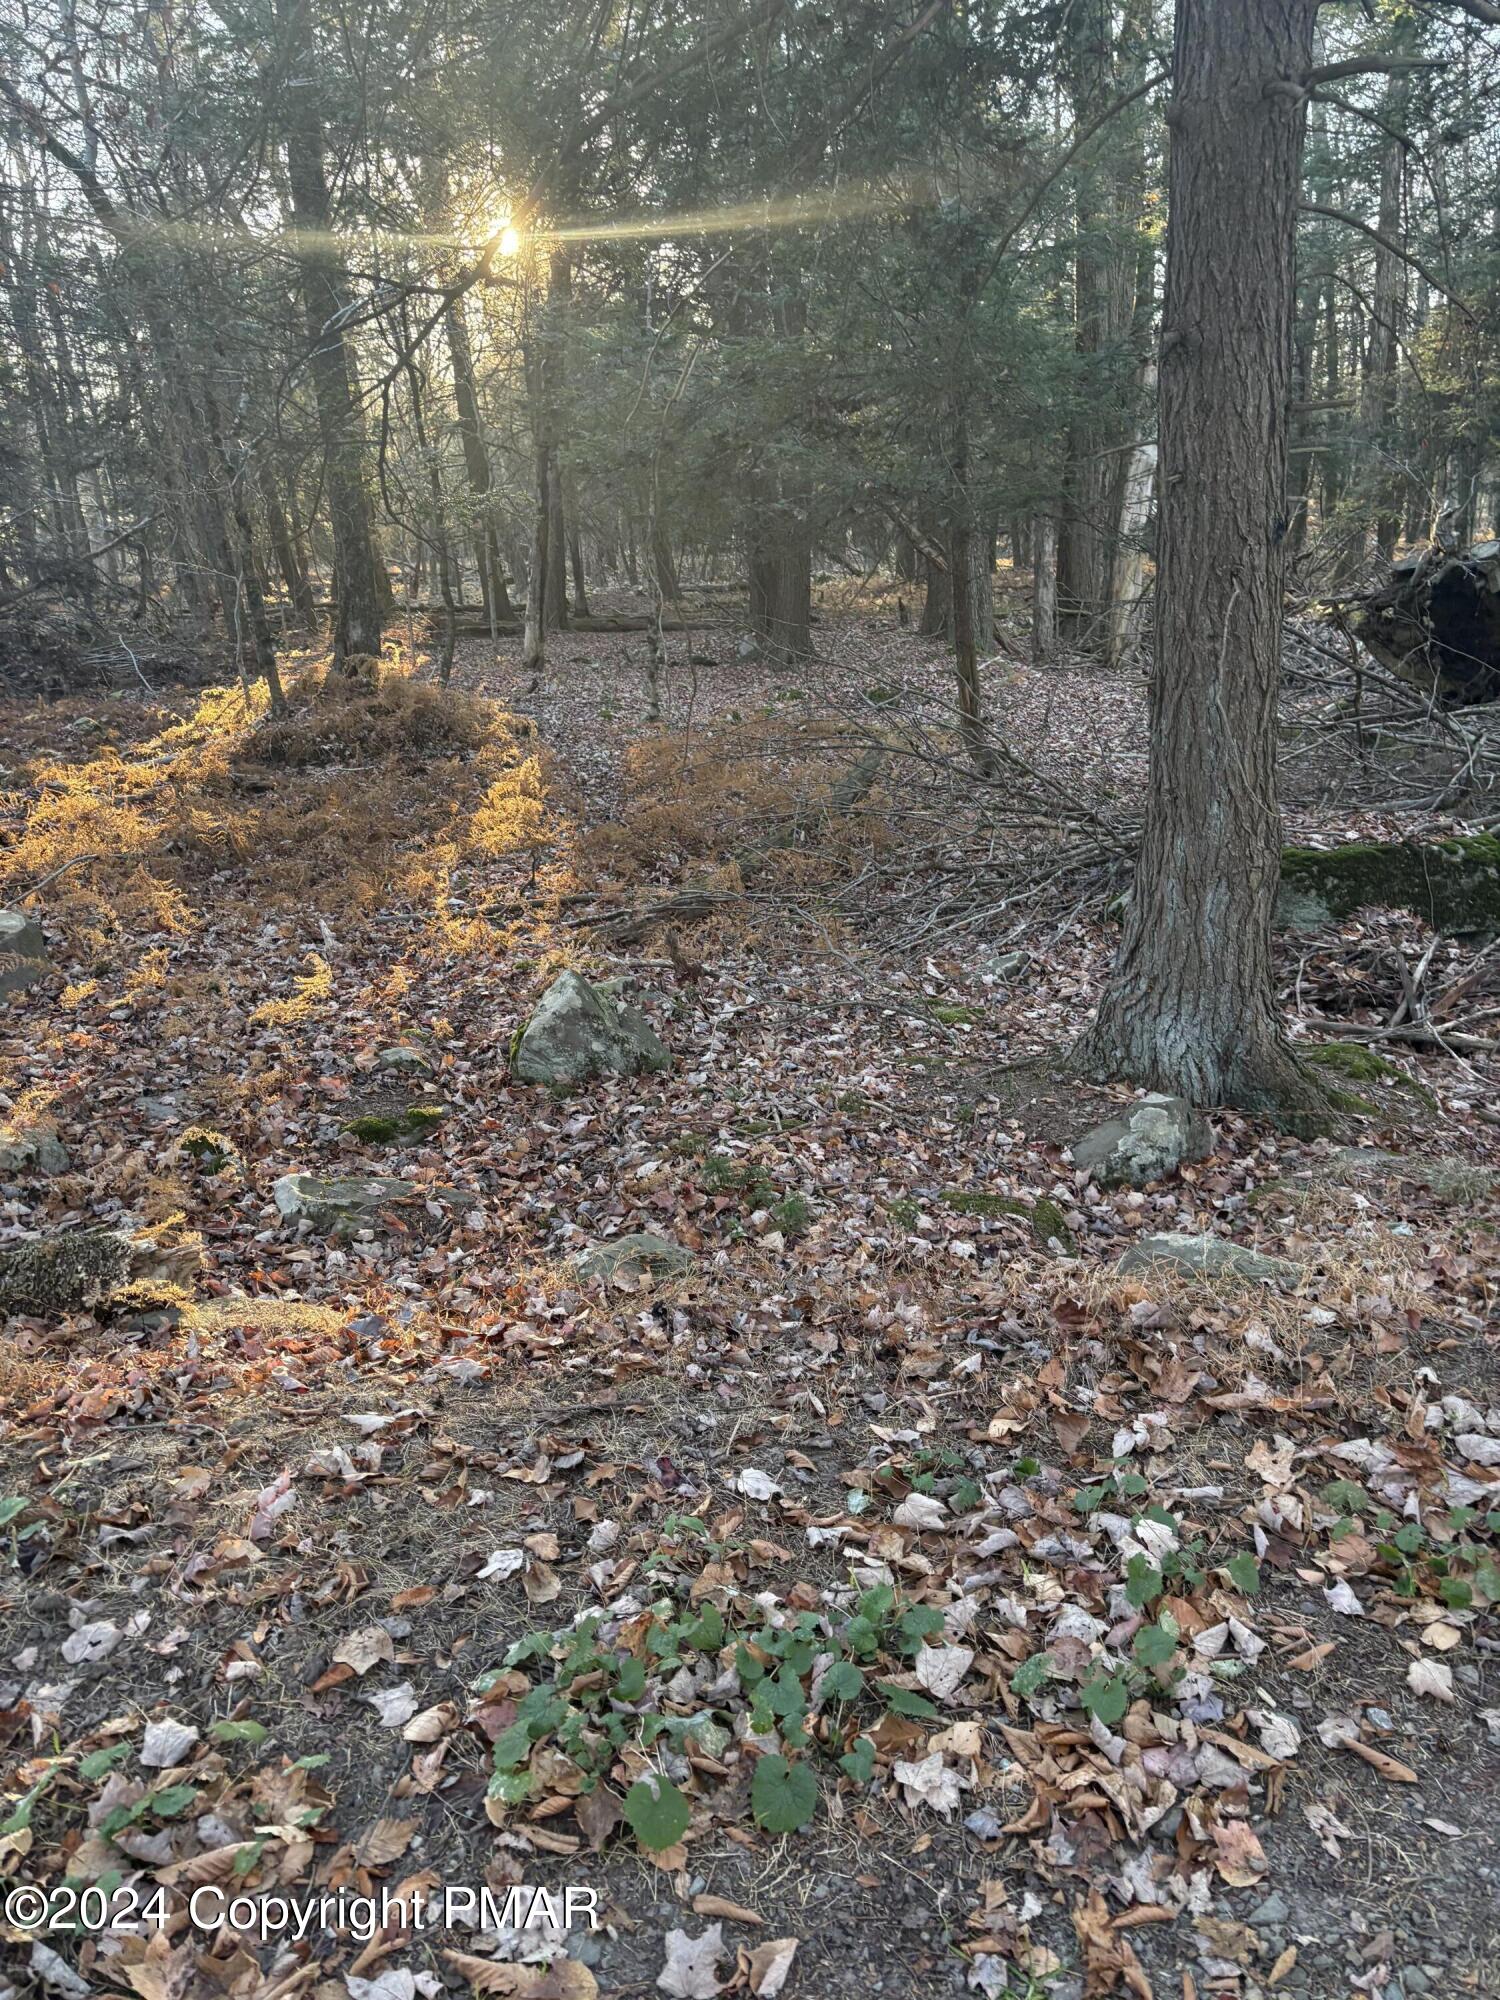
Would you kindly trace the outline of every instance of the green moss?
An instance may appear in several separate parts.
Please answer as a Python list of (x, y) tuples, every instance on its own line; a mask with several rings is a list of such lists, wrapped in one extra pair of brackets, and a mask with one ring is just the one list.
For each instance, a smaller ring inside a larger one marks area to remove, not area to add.
[[(1438, 1101), (1425, 1085), (1362, 1043), (1331, 1042), (1306, 1050), (1306, 1060), (1321, 1069), (1332, 1071), (1350, 1081), (1370, 1083), (1385, 1082), (1413, 1092), (1435, 1109)], [(1358, 1111), (1367, 1115), (1378, 1115), (1378, 1107), (1350, 1093), (1335, 1090), (1329, 1093), (1337, 1108)]]
[(989, 1219), (1005, 1216), (1017, 1216), (1029, 1222), (1037, 1242), (1044, 1248), (1055, 1238), (1069, 1255), (1074, 1251), (1074, 1240), (1059, 1205), (1047, 1198), (1040, 1198), (1034, 1203), (1018, 1198), (972, 1190), (946, 1190), (939, 1197), (943, 1206), (958, 1214)]
[(938, 1021), (945, 1025), (969, 1025), (974, 1023), (976, 1017), (972, 1009), (964, 1005), (940, 1004), (934, 1006), (932, 1010)]
[(835, 1109), (846, 1114), (857, 1114), (865, 1109), (867, 1101), (863, 1093), (857, 1090), (849, 1090), (839, 1094), (835, 1101)]
[(898, 1227), (909, 1228), (915, 1227), (921, 1212), (919, 1203), (907, 1197), (897, 1197), (884, 1203), (885, 1212)]
[(1047, 1198), (1039, 1198), (1032, 1212), (1032, 1226), (1038, 1242), (1045, 1247), (1054, 1238), (1068, 1255), (1072, 1255), (1075, 1248), (1074, 1239), (1059, 1205)]
[(358, 1140), (373, 1144), (390, 1144), (404, 1138), (414, 1137), (431, 1131), (446, 1115), (446, 1106), (418, 1104), (398, 1113), (364, 1114), (346, 1121), (343, 1129)]
[(1370, 906), (1407, 909), (1446, 933), (1500, 928), (1500, 835), (1481, 834), (1430, 842), (1352, 843), (1326, 850), (1295, 846), (1282, 850), (1279, 919), (1294, 928), (1311, 928)]
[(1329, 1042), (1306, 1051), (1306, 1059), (1321, 1069), (1330, 1070), (1352, 1081), (1371, 1082), (1386, 1080), (1405, 1082), (1405, 1077), (1396, 1067), (1363, 1044), (1344, 1042)]
[(988, 1218), (1006, 1215), (1018, 1215), (1030, 1218), (1033, 1212), (1031, 1205), (1023, 1200), (985, 1192), (969, 1190), (945, 1190), (939, 1198), (943, 1206), (958, 1214)]
[(864, 698), (873, 705), (880, 706), (891, 705), (900, 699), (901, 689), (877, 683), (863, 689)]

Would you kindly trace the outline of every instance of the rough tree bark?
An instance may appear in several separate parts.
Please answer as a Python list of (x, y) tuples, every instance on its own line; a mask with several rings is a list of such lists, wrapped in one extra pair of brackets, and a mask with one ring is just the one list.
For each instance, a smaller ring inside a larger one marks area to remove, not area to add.
[(278, 26), (288, 51), (285, 130), (289, 185), (297, 233), (295, 246), (304, 310), (310, 374), (324, 451), (327, 504), (334, 537), (335, 663), (361, 655), (380, 656), (382, 636), (382, 597), (364, 463), (363, 438), (350, 375), (349, 357), (338, 317), (346, 304), (347, 282), (336, 250), (330, 248), (332, 223), (308, 9), (302, 0), (278, 0)]
[(1318, 0), (1177, 0), (1168, 239), (1160, 382), (1161, 523), (1149, 787), (1142, 846), (1119, 958), (1076, 1058), (1089, 1074), (1125, 1077), (1205, 1103), (1231, 1102), (1305, 1127), (1327, 1114), (1322, 1092), (1290, 1054), (1276, 1006), (1270, 943), (1281, 847), (1274, 769), (1286, 506), (1286, 424), (1294, 303), (1294, 252), (1306, 99), (1287, 87), (1311, 68)]

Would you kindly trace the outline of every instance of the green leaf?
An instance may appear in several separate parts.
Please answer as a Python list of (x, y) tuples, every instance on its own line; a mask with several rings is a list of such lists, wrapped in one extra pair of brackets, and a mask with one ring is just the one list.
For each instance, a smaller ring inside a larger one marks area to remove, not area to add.
[(1142, 1667), (1153, 1669), (1166, 1665), (1176, 1651), (1179, 1634), (1177, 1623), (1168, 1613), (1164, 1613), (1158, 1622), (1142, 1627), (1135, 1636), (1132, 1646), (1132, 1655)]
[(1015, 1671), (1010, 1680), (1011, 1691), (1023, 1697), (1030, 1697), (1038, 1692), (1051, 1676), (1053, 1664), (1049, 1654), (1044, 1652), (1028, 1657)]
[(23, 1496), (8, 1496), (0, 1500), (0, 1528), (5, 1527), (23, 1511), (30, 1502)]
[(691, 1815), (689, 1801), (668, 1778), (654, 1774), (636, 1781), (626, 1793), (623, 1803), (624, 1814), (642, 1847), (653, 1853), (661, 1852), (674, 1845), (688, 1828)]
[(237, 1721), (225, 1720), (215, 1723), (209, 1732), (213, 1740), (222, 1743), (246, 1743), (258, 1745), (267, 1739), (269, 1732), (265, 1725), (255, 1720), (247, 1719)]
[(876, 1684), (879, 1691), (891, 1711), (900, 1716), (917, 1719), (937, 1719), (940, 1711), (927, 1697), (913, 1690), (904, 1688), (883, 1681)]
[(1117, 1492), (1127, 1497), (1138, 1497), (1148, 1491), (1148, 1483), (1145, 1477), (1137, 1472), (1125, 1472), (1117, 1475), (1116, 1480)]
[(627, 1657), (619, 1666), (617, 1674), (615, 1692), (620, 1699), (631, 1702), (638, 1701), (644, 1693), (646, 1684), (646, 1671), (644, 1663), (636, 1657)]
[(102, 1777), (126, 1760), (131, 1754), (133, 1746), (127, 1740), (89, 1754), (79, 1761), (78, 1771), (81, 1777), (91, 1781)]
[(1393, 1538), (1396, 1547), (1404, 1554), (1414, 1554), (1422, 1547), (1425, 1539), (1421, 1525), (1415, 1522), (1405, 1522)]
[(164, 1788), (149, 1795), (142, 1803), (157, 1817), (163, 1819), (180, 1817), (198, 1798), (198, 1788), (190, 1784), (181, 1784)]
[(1082, 1704), (1086, 1710), (1104, 1725), (1109, 1726), (1121, 1720), (1129, 1707), (1129, 1687), (1125, 1675), (1111, 1676), (1097, 1673), (1084, 1683), (1080, 1691)]
[(1475, 1589), (1489, 1604), (1500, 1600), (1500, 1568), (1491, 1558), (1486, 1558), (1477, 1567), (1473, 1581)]
[(841, 1770), (859, 1785), (868, 1785), (873, 1775), (876, 1756), (874, 1743), (868, 1736), (862, 1735), (856, 1738), (851, 1750), (843, 1754), (838, 1761)]
[(1260, 1575), (1257, 1562), (1251, 1554), (1242, 1552), (1230, 1558), (1222, 1567), (1232, 1583), (1245, 1595), (1254, 1594), (1259, 1587)]
[(1367, 1496), (1363, 1488), (1351, 1481), (1340, 1479), (1327, 1483), (1322, 1490), (1322, 1497), (1327, 1505), (1342, 1514), (1357, 1514), (1367, 1503)]
[(849, 1701), (857, 1698), (864, 1688), (864, 1678), (860, 1671), (852, 1662), (841, 1660), (833, 1663), (825, 1672), (820, 1683), (820, 1696), (823, 1701)]
[(532, 1744), (531, 1732), (527, 1723), (518, 1720), (505, 1729), (495, 1741), (493, 1748), (493, 1764), (497, 1772), (513, 1770), (528, 1760)]
[(1440, 1580), (1438, 1594), (1446, 1605), (1453, 1608), (1467, 1608), (1472, 1605), (1473, 1593), (1470, 1585), (1465, 1579), (1454, 1577), (1446, 1577)]
[(791, 1764), (781, 1755), (769, 1755), (757, 1761), (751, 1788), (752, 1813), (762, 1829), (775, 1833), (790, 1833), (810, 1821), (816, 1809), (817, 1787), (812, 1771), (806, 1763)]
[(706, 1603), (697, 1622), (690, 1626), (683, 1637), (700, 1651), (715, 1652), (724, 1644), (725, 1628), (723, 1614), (715, 1604)]
[(1133, 1608), (1140, 1610), (1161, 1594), (1164, 1587), (1164, 1579), (1161, 1569), (1154, 1565), (1143, 1555), (1134, 1555), (1128, 1560), (1126, 1574), (1126, 1596)]
[(527, 1769), (499, 1772), (491, 1779), (487, 1789), (489, 1795), (510, 1804), (521, 1803), (532, 1795), (535, 1783), (531, 1771)]
[(293, 1767), (297, 1769), (314, 1770), (321, 1769), (331, 1761), (329, 1753), (318, 1753), (305, 1756), (297, 1760)]
[(1097, 1510), (1110, 1495), (1111, 1488), (1101, 1484), (1078, 1489), (1073, 1496), (1072, 1505), (1075, 1510), (1083, 1514), (1087, 1514)]

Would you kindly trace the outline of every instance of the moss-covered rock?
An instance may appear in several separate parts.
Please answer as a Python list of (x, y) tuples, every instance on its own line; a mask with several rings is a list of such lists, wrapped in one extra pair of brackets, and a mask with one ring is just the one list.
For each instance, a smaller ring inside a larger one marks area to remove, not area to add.
[(287, 1221), (306, 1221), (315, 1231), (342, 1236), (352, 1235), (362, 1228), (376, 1228), (389, 1208), (412, 1203), (422, 1192), (413, 1182), (386, 1177), (350, 1177), (332, 1180), (294, 1172), (277, 1179), (272, 1192), (277, 1210)]
[(363, 1114), (346, 1121), (343, 1129), (357, 1139), (370, 1144), (388, 1144), (429, 1134), (447, 1114), (445, 1105), (419, 1103), (395, 1112)]
[(122, 1231), (95, 1227), (59, 1229), (0, 1248), (0, 1312), (16, 1312), (42, 1316), (91, 1309), (110, 1300), (122, 1300), (131, 1292), (155, 1297), (164, 1286), (174, 1289), (198, 1264), (199, 1254), (195, 1244), (164, 1245), (151, 1238), (135, 1238)]
[(1277, 919), (1282, 928), (1312, 931), (1367, 906), (1408, 910), (1444, 933), (1500, 930), (1500, 835), (1481, 834), (1431, 842), (1355, 843), (1324, 850), (1296, 847), (1283, 849)]
[(984, 1219), (1014, 1216), (1028, 1221), (1039, 1245), (1046, 1249), (1055, 1241), (1067, 1255), (1073, 1254), (1075, 1243), (1059, 1204), (1045, 1197), (1032, 1201), (980, 1190), (953, 1190), (944, 1191), (939, 1198), (942, 1204), (954, 1213)]

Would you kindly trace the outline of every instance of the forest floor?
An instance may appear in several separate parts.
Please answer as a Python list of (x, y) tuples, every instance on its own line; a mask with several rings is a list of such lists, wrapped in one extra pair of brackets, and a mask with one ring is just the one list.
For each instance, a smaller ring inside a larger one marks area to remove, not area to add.
[[(151, 1238), (158, 1268), (108, 1311), (9, 1320), (0, 1350), (1, 1874), (50, 1894), (48, 1918), (0, 1929), (0, 1992), (410, 2000), (416, 1995), (835, 1995), (1440, 1996), (1500, 1992), (1500, 1695), (1494, 1610), (1500, 1433), (1495, 1060), (1384, 1044), (1338, 1139), (1407, 1158), (1358, 1167), (1219, 1110), (1212, 1156), (1143, 1191), (1097, 1189), (1067, 1145), (1129, 1094), (1078, 1086), (1061, 1067), (1118, 935), (1099, 895), (991, 906), (938, 891), (987, 879), (984, 825), (910, 806), (894, 769), (847, 820), (808, 809), (857, 747), (943, 691), (944, 653), (866, 603), (819, 623), (819, 663), (792, 679), (738, 656), (734, 618), (673, 639), (655, 725), (638, 635), (560, 635), (540, 694), (480, 642), (464, 642), (451, 699), (404, 683), (344, 693), (304, 663), (291, 725), (247, 716), (237, 689), (0, 708), (0, 904), (78, 855), (38, 899), (59, 977), (0, 1004), (0, 1103), (9, 1135), (55, 1136), (69, 1159), (4, 1171), (0, 1240), (48, 1225), (115, 1222)], [(1015, 660), (991, 670), (996, 733), (1100, 809), (1138, 800), (1145, 764), (1140, 681)], [(641, 981), (671, 1069), (557, 1094), (509, 1076), (511, 1039), (561, 965)], [(520, 1885), (596, 1889), (600, 1923), (360, 1925), (257, 1938), (188, 1912), (197, 1886), (263, 1899)], [(1411, 919), (1379, 912), (1281, 946), (1288, 1007), (1359, 1027), (1384, 1020), (1426, 942)], [(288, 1173), (403, 1175), (419, 1190), (348, 1242), (287, 1222), (271, 1190)], [(1159, 1230), (1211, 1231), (1295, 1262), (1284, 1284), (1120, 1271), (1130, 1244)], [(1291, 788), (1296, 836), (1337, 840), (1402, 822), (1323, 763)], [(710, 876), (726, 897), (709, 921), (612, 949), (596, 916)], [(695, 1257), (683, 1277), (584, 1280), (577, 1252), (633, 1229), (667, 1235)], [(164, 1900), (167, 1928), (83, 1935), (74, 1891), (89, 1883)], [(733, 858), (792, 818), (802, 830), (742, 896)], [(1453, 942), (1429, 965), (1482, 996), (1490, 960)], [(414, 1102), (443, 1116), (377, 1139)]]

